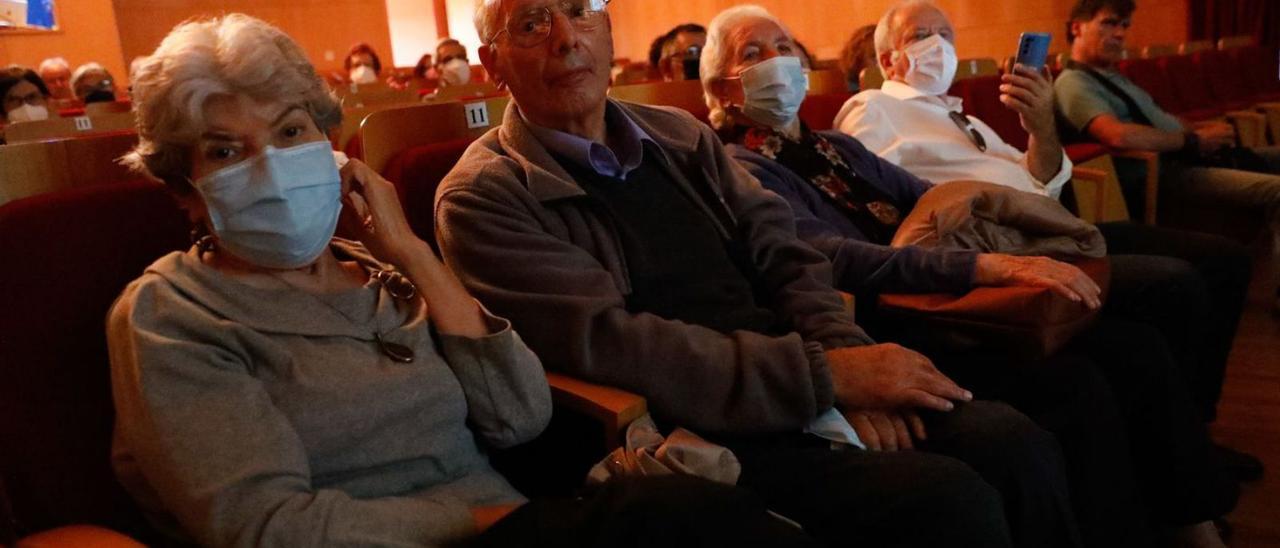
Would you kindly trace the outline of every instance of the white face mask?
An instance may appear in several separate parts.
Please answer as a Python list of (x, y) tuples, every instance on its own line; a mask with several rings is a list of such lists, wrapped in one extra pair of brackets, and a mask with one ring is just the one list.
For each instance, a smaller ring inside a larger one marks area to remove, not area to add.
[(24, 103), (24, 104), (8, 112), (6, 116), (9, 122), (13, 123), (48, 120), (49, 116), (49, 112), (46, 106), (40, 105), (32, 105)]
[(373, 68), (367, 65), (360, 65), (350, 71), (350, 78), (353, 83), (361, 85), (375, 83), (377, 80), (377, 75)]
[(470, 66), (466, 59), (459, 58), (455, 58), (444, 64), (442, 68), (441, 75), (442, 80), (448, 85), (455, 86), (464, 85), (468, 83), (470, 79)]
[(758, 63), (739, 73), (744, 94), (743, 114), (755, 122), (776, 129), (784, 128), (796, 120), (800, 107), (804, 100), (809, 87), (809, 79), (799, 58), (787, 56), (780, 56)]
[(895, 62), (899, 55), (906, 55), (909, 65), (908, 72), (902, 77), (906, 84), (927, 95), (944, 95), (952, 85), (958, 66), (958, 58), (953, 44), (937, 33), (927, 38), (913, 43), (900, 52), (894, 52)]

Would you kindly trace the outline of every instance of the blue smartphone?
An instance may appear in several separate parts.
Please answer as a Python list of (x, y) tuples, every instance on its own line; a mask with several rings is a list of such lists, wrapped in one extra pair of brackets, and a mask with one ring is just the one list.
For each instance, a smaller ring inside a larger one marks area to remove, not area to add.
[(1051, 41), (1050, 33), (1025, 32), (1020, 36), (1017, 54), (1015, 58), (1015, 62), (1039, 72), (1045, 66)]

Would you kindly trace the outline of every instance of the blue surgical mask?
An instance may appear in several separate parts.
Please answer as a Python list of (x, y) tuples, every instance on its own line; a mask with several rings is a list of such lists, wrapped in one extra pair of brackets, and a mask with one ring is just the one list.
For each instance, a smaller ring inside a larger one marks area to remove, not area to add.
[(300, 268), (313, 263), (326, 248), (335, 231), (341, 207), (341, 179), (328, 140), (282, 149), (268, 146), (263, 154), (204, 176), (193, 183), (208, 208), (210, 224), (220, 246), (237, 257), (261, 267), (280, 269)]
[(788, 56), (778, 56), (756, 64), (742, 71), (740, 75), (744, 93), (744, 103), (741, 110), (744, 115), (756, 122), (775, 129), (782, 129), (797, 119), (800, 107), (806, 96), (809, 85), (808, 75), (805, 71), (799, 58)]

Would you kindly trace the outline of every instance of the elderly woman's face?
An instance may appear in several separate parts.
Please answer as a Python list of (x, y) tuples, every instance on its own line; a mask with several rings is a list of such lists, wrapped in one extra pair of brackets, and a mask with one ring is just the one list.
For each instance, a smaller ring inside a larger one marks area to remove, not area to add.
[(269, 145), (279, 149), (325, 140), (325, 136), (318, 128), (302, 105), (276, 101), (258, 101), (243, 95), (216, 95), (205, 104), (203, 113), (206, 127), (192, 151), (191, 179), (195, 180), (221, 169), (253, 158), (263, 153)]
[(371, 69), (375, 68), (372, 56), (366, 53), (356, 53), (351, 56), (350, 61), (350, 65), (353, 70), (358, 67), (363, 66), (367, 66)]
[[(729, 60), (726, 66), (726, 77), (733, 78), (740, 76), (743, 71), (759, 63), (778, 57), (800, 57), (800, 51), (792, 39), (778, 24), (766, 19), (749, 19), (729, 32), (730, 40), (728, 44)], [(728, 104), (742, 105), (745, 99), (743, 89), (737, 80), (721, 80), (720, 93)]]
[(39, 106), (47, 106), (45, 98), (37, 86), (26, 80), (22, 80), (8, 90), (3, 99), (3, 112), (7, 118), (9, 112), (24, 105)]
[[(587, 23), (571, 21), (569, 13), (580, 13), (595, 3), (585, 0), (508, 0), (501, 3), (500, 19), (508, 30), (497, 37), (493, 48), (483, 48), (481, 58), (495, 79), (508, 87), (525, 115), (545, 123), (589, 115), (604, 107), (614, 53), (609, 18), (603, 14)], [(511, 30), (545, 9), (549, 9), (552, 14), (549, 33), (542, 42), (524, 48), (513, 38)]]

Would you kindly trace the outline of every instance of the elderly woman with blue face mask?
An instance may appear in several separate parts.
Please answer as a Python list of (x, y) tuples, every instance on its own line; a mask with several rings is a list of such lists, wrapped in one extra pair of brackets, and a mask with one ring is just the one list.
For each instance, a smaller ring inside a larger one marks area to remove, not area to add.
[[(134, 90), (140, 142), (124, 161), (167, 185), (195, 224), (196, 245), (158, 260), (119, 297), (107, 320), (116, 416), (113, 464), (119, 478), (164, 534), (176, 540), (214, 546), (427, 546), (461, 541), (497, 522), (475, 545), (497, 545), (534, 534), (551, 546), (562, 546), (570, 536), (612, 546), (649, 519), (669, 519), (672, 534), (710, 531), (668, 509), (720, 508), (721, 523), (760, 522), (765, 509), (732, 488), (684, 479), (611, 483), (588, 498), (531, 504), (489, 465), (483, 448), (516, 446), (540, 434), (551, 416), (550, 394), (539, 360), (503, 320), (486, 312), (407, 225), (393, 187), (363, 164), (335, 155), (324, 135), (342, 118), (340, 108), (295, 42), (273, 26), (241, 14), (187, 23), (176, 28), (135, 72)], [(790, 545), (799, 532), (774, 519), (767, 528)], [(612, 510), (632, 520), (607, 521)], [(626, 513), (628, 503), (650, 509)]]

